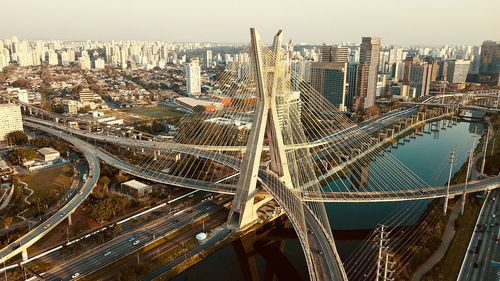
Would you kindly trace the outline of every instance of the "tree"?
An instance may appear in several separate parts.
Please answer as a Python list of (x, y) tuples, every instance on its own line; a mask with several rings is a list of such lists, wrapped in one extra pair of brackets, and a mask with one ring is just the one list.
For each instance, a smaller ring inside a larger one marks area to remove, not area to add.
[(86, 107), (82, 107), (78, 109), (78, 113), (84, 113), (82, 114), (88, 113), (91, 109), (89, 105), (84, 106)]
[(50, 146), (52, 140), (46, 137), (42, 137), (40, 138), (35, 138), (30, 141), (31, 145), (35, 147), (40, 148)]
[(64, 108), (63, 104), (58, 104), (54, 105), (52, 110), (56, 113), (60, 114), (64, 113)]
[(31, 88), (31, 84), (30, 80), (26, 79), (19, 79), (15, 81), (12, 84), (13, 87), (21, 88), (25, 89), (29, 89)]
[(13, 218), (11, 217), (6, 217), (3, 222), (6, 229), (8, 229), (12, 223)]
[(18, 148), (13, 152), (9, 154), (9, 160), (14, 164), (20, 164), (24, 161), (28, 161), (37, 158), (38, 154), (35, 150), (24, 148)]
[(108, 184), (111, 182), (109, 178), (110, 177), (105, 176), (101, 176), (99, 179), (99, 183), (103, 186), (104, 189), (107, 189)]
[(12, 132), (7, 135), (7, 140), (8, 138), (9, 143), (19, 145), (23, 145), (27, 143), (28, 142), (28, 138), (26, 134), (22, 131), (18, 130)]
[(370, 107), (365, 110), (365, 118), (369, 118), (371, 117), (378, 116), (380, 113), (380, 108), (377, 106), (375, 105)]
[(118, 184), (120, 184), (127, 181), (128, 179), (128, 177), (120, 174), (119, 174), (117, 175), (116, 175), (115, 179)]
[(162, 123), (157, 121), (153, 121), (152, 124), (151, 128), (154, 134), (155, 133), (159, 133), (165, 130), (166, 128)]

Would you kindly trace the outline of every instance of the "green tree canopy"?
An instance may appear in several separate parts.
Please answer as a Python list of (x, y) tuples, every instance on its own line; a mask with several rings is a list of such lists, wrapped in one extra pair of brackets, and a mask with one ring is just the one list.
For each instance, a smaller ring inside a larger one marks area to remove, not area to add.
[(26, 89), (30, 89), (31, 87), (31, 81), (27, 79), (19, 79), (15, 81), (12, 84), (13, 87), (21, 88)]
[(26, 134), (22, 131), (19, 130), (15, 131), (14, 131), (8, 134), (7, 137), (8, 140), (11, 144), (22, 145), (26, 144), (28, 142), (28, 138)]

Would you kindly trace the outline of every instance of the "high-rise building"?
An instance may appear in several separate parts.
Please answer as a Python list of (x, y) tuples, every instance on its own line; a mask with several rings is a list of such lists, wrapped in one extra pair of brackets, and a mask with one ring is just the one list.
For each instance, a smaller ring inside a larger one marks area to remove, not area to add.
[(5, 140), (6, 136), (10, 133), (14, 131), (23, 131), (23, 126), (20, 106), (13, 104), (0, 104), (0, 141)]
[(104, 60), (101, 58), (97, 58), (99, 59), (96, 59), (94, 63), (95, 67), (95, 69), (104, 69), (105, 65)]
[(53, 65), (58, 65), (58, 58), (57, 53), (56, 53), (52, 50), (50, 50), (48, 54), (48, 64)]
[(435, 82), (437, 80), (438, 62), (436, 59), (428, 59), (430, 60), (426, 60), (428, 64), (430, 64), (432, 68), (431, 71), (431, 82)]
[(347, 77), (346, 73), (347, 69), (347, 63), (319, 62), (313, 62), (311, 65), (311, 86), (324, 96), (331, 104), (338, 106), (342, 110), (346, 110), (346, 83)]
[(210, 50), (206, 50), (204, 58), (204, 65), (207, 69), (208, 68), (212, 67), (212, 51)]
[(484, 41), (481, 47), (481, 51), (479, 69), (479, 73), (483, 75), (488, 75), (497, 80), (497, 84), (500, 85), (500, 41)]
[(323, 44), (321, 52), (321, 62), (326, 62), (343, 63), (347, 63), (349, 58), (349, 49), (346, 47), (335, 46), (331, 46)]
[(187, 93), (190, 95), (197, 94), (201, 92), (201, 85), (200, 68), (199, 63), (197, 60), (193, 60), (195, 61), (192, 61), (186, 65), (186, 79)]
[(91, 68), (91, 63), (89, 58), (87, 57), (80, 57), (78, 60), (78, 66), (82, 69), (87, 69), (87, 70)]
[(346, 76), (347, 80), (346, 88), (347, 86), (346, 93), (345, 105), (349, 110), (353, 110), (354, 100), (354, 99), (356, 92), (356, 81), (358, 64), (356, 63), (348, 63), (347, 68), (347, 72)]
[(377, 83), (377, 72), (380, 54), (380, 38), (376, 37), (363, 37), (360, 47), (360, 58), (358, 68), (356, 87), (356, 95), (354, 105), (354, 111), (359, 114), (364, 113), (364, 110), (374, 105), (375, 103), (375, 99)]
[(466, 60), (454, 60), (448, 62), (447, 77), (447, 81), (450, 83), (464, 83), (466, 80), (469, 69), (470, 63), (470, 61)]
[(437, 77), (438, 80), (443, 81), (447, 80), (447, 76), (448, 68), (449, 61), (441, 61), (439, 65), (439, 67)]
[(430, 86), (431, 82), (432, 70), (432, 66), (426, 62), (419, 62), (417, 63), (413, 63), (410, 68), (409, 83), (410, 87), (415, 88), (416, 92), (414, 97), (421, 97), (429, 95)]

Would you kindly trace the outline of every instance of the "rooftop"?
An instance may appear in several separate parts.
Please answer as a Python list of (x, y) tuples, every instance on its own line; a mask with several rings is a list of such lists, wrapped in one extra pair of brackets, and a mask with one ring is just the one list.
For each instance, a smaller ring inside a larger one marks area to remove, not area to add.
[(136, 180), (129, 180), (131, 181), (123, 182), (122, 185), (126, 185), (131, 188), (138, 190), (143, 189), (149, 186), (149, 185), (143, 183)]
[(59, 152), (53, 148), (49, 147), (46, 147), (38, 149), (38, 152), (44, 155), (48, 155), (57, 153), (58, 155), (59, 153)]

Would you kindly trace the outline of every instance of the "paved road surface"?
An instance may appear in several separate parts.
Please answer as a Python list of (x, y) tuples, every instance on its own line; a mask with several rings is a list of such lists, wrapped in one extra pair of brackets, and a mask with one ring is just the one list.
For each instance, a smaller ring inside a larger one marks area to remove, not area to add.
[(70, 142), (78, 148), (82, 152), (89, 163), (89, 174), (85, 183), (78, 194), (75, 196), (52, 216), (44, 222), (17, 240), (6, 247), (0, 250), (0, 263), (5, 262), (33, 244), (49, 232), (56, 226), (65, 219), (80, 205), (91, 192), (93, 188), (96, 184), (100, 173), (99, 166), (99, 162), (92, 149), (86, 142), (77, 138), (56, 130), (45, 127), (44, 130), (45, 131), (58, 136)]
[[(212, 201), (205, 201), (205, 202), (185, 210), (178, 214), (161, 220), (149, 226), (136, 230), (132, 231), (114, 239), (84, 254), (62, 264), (41, 275), (50, 280), (71, 280), (73, 275), (79, 273), (79, 278), (96, 270), (134, 251), (138, 250), (149, 243), (206, 215), (220, 210), (222, 207), (221, 203), (215, 203)], [(188, 233), (180, 236), (184, 241), (193, 237), (192, 233)], [(135, 241), (140, 241), (135, 245)]]
[[(489, 263), (493, 260), (500, 261), (500, 242), (495, 239), (500, 236), (500, 230), (497, 224), (500, 213), (499, 207), (500, 193), (498, 190), (493, 190), (489, 194), (479, 218), (477, 225), (470, 242), (458, 279), (458, 281), (495, 281), (500, 280), (500, 268), (494, 267)], [(478, 247), (479, 242), (480, 246)]]

